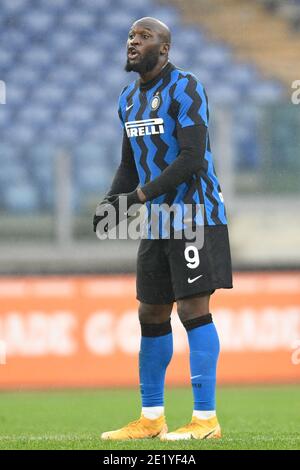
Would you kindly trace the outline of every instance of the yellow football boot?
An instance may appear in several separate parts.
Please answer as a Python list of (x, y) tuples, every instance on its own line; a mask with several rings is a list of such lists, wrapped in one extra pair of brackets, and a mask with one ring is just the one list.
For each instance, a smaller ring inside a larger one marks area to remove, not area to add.
[(160, 437), (165, 434), (168, 430), (164, 416), (162, 416), (157, 419), (152, 420), (145, 417), (142, 415), (138, 420), (131, 422), (124, 427), (120, 429), (112, 431), (105, 432), (101, 434), (101, 439), (108, 440), (119, 440), (142, 439)]
[(165, 434), (161, 436), (161, 440), (168, 441), (182, 440), (195, 439), (202, 439), (221, 438), (221, 430), (220, 426), (216, 417), (209, 419), (200, 419), (194, 416), (193, 415), (192, 421), (188, 424), (172, 432)]

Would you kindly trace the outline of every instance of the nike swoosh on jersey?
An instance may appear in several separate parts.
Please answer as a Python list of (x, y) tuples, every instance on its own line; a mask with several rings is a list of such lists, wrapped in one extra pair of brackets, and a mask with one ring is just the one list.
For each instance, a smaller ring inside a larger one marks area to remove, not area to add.
[(133, 105), (132, 103), (130, 106), (126, 106), (126, 111), (128, 111)]
[(204, 275), (201, 275), (197, 276), (198, 277), (192, 279), (188, 278), (188, 283), (192, 283), (196, 281), (198, 279), (202, 277)]

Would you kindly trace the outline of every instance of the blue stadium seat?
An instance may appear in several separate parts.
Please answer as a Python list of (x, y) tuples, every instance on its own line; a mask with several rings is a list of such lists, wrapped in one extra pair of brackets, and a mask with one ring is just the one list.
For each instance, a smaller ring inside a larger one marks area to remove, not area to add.
[(12, 29), (10, 30), (3, 27), (1, 32), (0, 33), (0, 40), (3, 45), (4, 42), (8, 45), (6, 51), (10, 51), (15, 53), (20, 51), (24, 49), (26, 45), (27, 41), (26, 40), (26, 35), (24, 31)]
[(206, 42), (204, 35), (201, 33), (199, 29), (193, 28), (181, 27), (173, 35), (173, 43), (171, 47), (171, 52), (173, 48), (178, 48), (182, 47), (186, 49), (186, 50), (190, 55), (193, 51), (193, 58), (199, 54), (201, 54), (201, 51)]
[(7, 82), (17, 84), (23, 85), (25, 87), (29, 86), (31, 87), (38, 83), (41, 76), (41, 72), (39, 68), (33, 68), (33, 67), (21, 64), (17, 64), (9, 70)]
[(1, 150), (1, 144), (3, 144), (3, 131), (7, 130), (11, 124), (12, 114), (11, 110), (7, 108), (7, 106), (0, 105), (0, 130), (1, 134), (0, 147)]
[(30, 151), (30, 157), (33, 162), (37, 165), (43, 165), (46, 163), (47, 166), (52, 165), (58, 150), (56, 145), (46, 142), (47, 143), (41, 142), (38, 144), (33, 145)]
[(72, 53), (72, 59), (71, 57), (72, 62), (82, 69), (92, 69), (93, 71), (98, 69), (102, 66), (103, 60), (103, 55), (104, 55), (102, 50), (97, 50), (87, 46), (82, 48), (78, 49)]
[(45, 166), (36, 165), (31, 171), (31, 175), (35, 180), (38, 186), (42, 189), (48, 187), (54, 191), (54, 182), (55, 184), (54, 177), (54, 168), (53, 166), (49, 168), (49, 169)]
[(34, 101), (42, 105), (46, 104), (50, 107), (59, 104), (65, 103), (67, 94), (67, 89), (61, 85), (59, 85), (48, 83), (40, 84), (33, 90), (33, 92), (31, 96)]
[(195, 66), (190, 68), (190, 69), (192, 72), (200, 81), (205, 88), (209, 88), (210, 84), (213, 82), (214, 76), (211, 71), (203, 67), (196, 65)]
[(2, 0), (1, 3), (1, 10), (7, 14), (8, 15), (13, 15), (20, 14), (25, 11), (28, 7), (28, 2), (25, 0)]
[(269, 102), (273, 102), (278, 101), (283, 94), (284, 90), (282, 85), (277, 82), (268, 81), (264, 82), (259, 82), (253, 87), (249, 93), (250, 98), (258, 102), (264, 103)]
[(40, 70), (44, 69), (49, 66), (53, 60), (51, 51), (48, 50), (47, 46), (44, 47), (36, 46), (28, 49), (29, 50), (24, 51), (22, 58), (23, 63), (33, 68), (39, 68)]
[(54, 50), (58, 51), (59, 53), (60, 54), (71, 53), (73, 54), (79, 42), (75, 32), (68, 31), (58, 30), (51, 37), (49, 41), (49, 46)]
[(225, 65), (230, 63), (230, 59), (231, 55), (229, 49), (222, 45), (217, 45), (211, 44), (206, 46), (203, 50), (199, 50), (197, 54), (198, 63), (208, 69), (214, 70)]
[(33, 10), (34, 11), (28, 11), (28, 13), (22, 16), (22, 27), (29, 32), (30, 37), (36, 33), (40, 33), (47, 34), (50, 29), (54, 23), (55, 19), (52, 15), (46, 12)]
[(99, 192), (106, 190), (111, 176), (111, 172), (106, 167), (102, 168), (98, 166), (93, 165), (85, 165), (77, 175), (77, 179), (78, 189), (81, 191), (90, 191)]
[[(26, 88), (23, 86), (19, 84), (15, 84), (11, 83), (7, 88), (7, 103), (9, 103), (9, 109), (11, 104), (13, 106), (17, 106), (21, 107), (25, 102), (27, 94)], [(1, 116), (1, 111), (0, 114)]]
[(67, 148), (74, 146), (74, 142), (77, 142), (81, 138), (81, 134), (80, 129), (76, 130), (74, 126), (60, 122), (50, 127), (45, 129), (43, 133), (43, 139), (49, 139), (50, 142), (54, 142), (63, 148), (66, 146)]
[(36, 130), (29, 124), (24, 124), (20, 122), (21, 123), (18, 123), (14, 124), (9, 132), (10, 138), (13, 140), (11, 141), (16, 143), (19, 145), (27, 145), (31, 144), (34, 140)]
[(0, 49), (0, 69), (3, 74), (4, 69), (5, 70), (9, 68), (8, 67), (12, 66), (14, 58), (14, 54), (13, 54), (12, 50), (6, 50)]
[(116, 3), (116, 7), (125, 7), (129, 10), (142, 9), (148, 10), (148, 9), (150, 6), (152, 10), (153, 8), (153, 4), (152, 0), (117, 0)]
[(226, 69), (223, 76), (225, 80), (237, 86), (245, 86), (252, 85), (257, 82), (258, 73), (255, 67), (247, 64), (240, 63), (240, 64), (233, 63), (230, 67)]
[(15, 159), (10, 161), (6, 160), (6, 161), (2, 160), (0, 170), (0, 183), (2, 187), (6, 189), (26, 180), (27, 176), (26, 169), (23, 162)]
[(77, 171), (80, 172), (86, 166), (94, 166), (94, 168), (101, 168), (107, 169), (104, 171), (110, 171), (111, 169), (115, 169), (120, 162), (121, 154), (119, 146), (116, 147), (115, 143), (111, 142), (87, 143), (89, 142), (81, 144), (76, 150), (75, 153), (75, 163)]
[(99, 105), (104, 104), (106, 97), (105, 90), (98, 84), (89, 84), (83, 83), (81, 87), (76, 89), (74, 93), (74, 98), (77, 102), (87, 104), (93, 107)]
[(185, 61), (186, 56), (186, 52), (184, 50), (177, 48), (175, 49), (171, 49), (170, 54), (170, 60), (176, 65), (180, 64), (184, 61)]
[[(151, 15), (159, 19), (164, 22), (174, 31), (179, 24), (182, 28), (182, 26), (179, 13), (177, 9), (176, 9), (172, 6), (167, 6), (157, 5), (156, 3), (152, 2), (150, 7)], [(147, 12), (150, 10), (147, 7), (145, 10), (145, 16), (148, 16)], [(140, 4), (144, 0), (139, 0)], [(134, 12), (134, 8), (133, 6), (133, 10)]]
[(47, 126), (48, 122), (52, 119), (52, 112), (49, 108), (39, 105), (29, 105), (23, 107), (19, 115), (19, 122), (24, 125), (31, 126), (36, 132), (40, 129)]
[(16, 184), (7, 188), (4, 195), (4, 205), (5, 209), (15, 213), (29, 213), (34, 212), (39, 209), (39, 195), (37, 190), (33, 186), (29, 184), (23, 183)]
[(81, 84), (81, 71), (74, 66), (61, 64), (58, 68), (53, 68), (50, 72), (47, 78), (51, 83), (56, 84), (67, 87), (71, 85), (80, 86)]
[(18, 148), (12, 144), (10, 143), (1, 142), (0, 145), (0, 167), (1, 167), (6, 164), (18, 160), (19, 154), (20, 153)]
[(209, 98), (210, 102), (215, 104), (217, 106), (221, 106), (225, 104), (236, 104), (242, 96), (240, 90), (232, 84), (228, 83), (218, 83), (218, 86), (212, 86), (210, 94), (209, 91), (210, 90), (208, 87), (207, 91), (209, 94)]
[(55, 192), (55, 172), (57, 159), (59, 158), (59, 148), (47, 143), (36, 145), (33, 146), (27, 158), (27, 165), (30, 170), (30, 174), (35, 186), (38, 190), (40, 194), (40, 203), (42, 207), (49, 208), (53, 207)]
[(98, 162), (97, 163), (103, 162), (102, 157), (103, 157), (102, 153), (103, 151), (102, 147), (103, 147), (100, 143), (98, 144), (87, 141), (87, 142), (81, 144), (75, 149), (74, 154), (77, 164), (77, 165), (81, 165), (84, 166), (86, 161), (87, 162), (92, 163), (94, 162)]
[[(114, 6), (111, 2), (110, 0), (79, 0), (78, 4), (79, 2), (80, 7), (85, 9), (86, 10), (90, 11), (95, 14), (96, 13), (102, 13), (106, 10)], [(116, 3), (118, 2), (114, 2), (114, 4)]]
[(62, 28), (66, 28), (67, 30), (76, 31), (79, 33), (86, 32), (91, 32), (95, 25), (95, 17), (89, 12), (83, 8), (77, 10), (72, 7), (60, 20), (60, 24)]
[(52, 1), (46, 0), (39, 0), (39, 7), (43, 8), (48, 11), (52, 13), (60, 13), (64, 11), (67, 11), (71, 4), (72, 0), (50, 0)]
[(92, 107), (82, 105), (74, 104), (68, 107), (68, 108), (63, 110), (60, 117), (61, 117), (61, 122), (66, 125), (70, 124), (74, 124), (75, 126), (78, 124), (83, 124), (87, 123), (93, 119), (94, 111)]
[(106, 24), (106, 27), (113, 28), (115, 28), (116, 24), (118, 25), (118, 29), (121, 31), (127, 31), (128, 33), (129, 28), (133, 22), (137, 19), (136, 15), (136, 11), (132, 10), (128, 10), (126, 7), (126, 11), (123, 11), (121, 16), (118, 9), (112, 10), (108, 13), (107, 12), (105, 20)]

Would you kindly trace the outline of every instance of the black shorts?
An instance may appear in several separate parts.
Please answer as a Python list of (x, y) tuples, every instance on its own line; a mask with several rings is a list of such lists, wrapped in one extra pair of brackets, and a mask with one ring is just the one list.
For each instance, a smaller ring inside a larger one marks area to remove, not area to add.
[(209, 293), (213, 293), (215, 289), (224, 288), (232, 288), (232, 272), (228, 230), (226, 225), (204, 226), (204, 245), (199, 251), (191, 242), (187, 243), (191, 248), (187, 248), (186, 239), (142, 239), (138, 250), (137, 267), (137, 299), (143, 303), (152, 304), (167, 304), (182, 298)]

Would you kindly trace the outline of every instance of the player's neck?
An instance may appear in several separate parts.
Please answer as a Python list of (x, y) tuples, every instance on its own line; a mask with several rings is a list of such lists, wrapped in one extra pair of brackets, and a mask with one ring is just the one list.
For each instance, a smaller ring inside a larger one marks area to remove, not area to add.
[(162, 63), (159, 62), (151, 71), (150, 71), (144, 74), (141, 74), (140, 76), (140, 80), (142, 84), (144, 84), (154, 79), (155, 79), (156, 76), (160, 74), (160, 73), (165, 67), (168, 63), (168, 59), (167, 59)]

